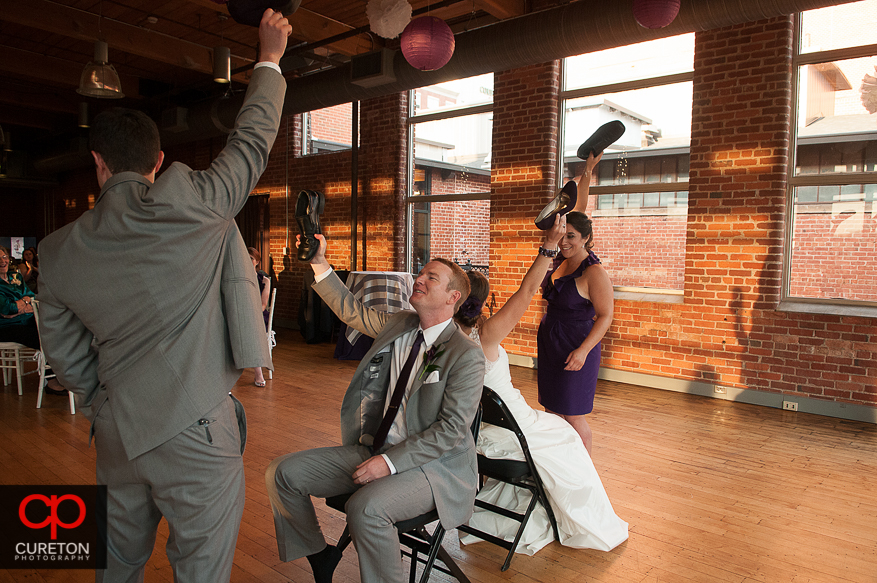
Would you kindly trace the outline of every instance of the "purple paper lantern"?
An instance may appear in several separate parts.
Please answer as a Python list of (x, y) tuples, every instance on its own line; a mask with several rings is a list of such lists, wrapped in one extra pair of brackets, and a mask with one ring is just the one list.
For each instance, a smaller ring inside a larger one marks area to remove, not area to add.
[(666, 27), (674, 20), (678, 13), (680, 8), (680, 0), (633, 0), (633, 13), (636, 20), (641, 26), (651, 29), (656, 29)]
[(401, 49), (407, 62), (417, 69), (424, 71), (436, 70), (442, 67), (450, 60), (455, 48), (455, 38), (449, 26), (440, 18), (429, 16), (413, 19), (403, 31), (401, 37)]

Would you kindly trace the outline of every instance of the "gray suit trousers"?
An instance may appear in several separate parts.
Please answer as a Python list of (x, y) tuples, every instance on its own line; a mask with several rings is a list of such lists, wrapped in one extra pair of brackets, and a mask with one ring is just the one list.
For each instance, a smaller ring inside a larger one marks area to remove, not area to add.
[(348, 527), (359, 558), (361, 581), (365, 583), (405, 582), (406, 578), (403, 571), (395, 522), (417, 516), (436, 508), (432, 492), (423, 470), (418, 468), (381, 478), (361, 487), (353, 483), (352, 475), (358, 465), (372, 456), (368, 448), (358, 445), (323, 448), (303, 451), (279, 457), (270, 464), (266, 472), (266, 482), (273, 511), (280, 558), (286, 562), (315, 553), (323, 549), (327, 543), (321, 531), (310, 496), (322, 498), (353, 492), (346, 508)]
[(124, 450), (110, 399), (100, 410), (94, 422), (97, 456), (97, 484), (107, 484), (108, 536), (107, 570), (96, 570), (96, 581), (117, 583), (142, 582), (146, 563), (152, 553), (159, 521), (164, 515), (170, 528), (166, 551), (174, 573), (174, 580), (183, 583), (199, 582), (214, 583), (229, 581), (245, 496), (241, 436), (233, 400), (227, 398), (202, 418), (207, 423), (196, 423), (163, 444), (129, 461)]

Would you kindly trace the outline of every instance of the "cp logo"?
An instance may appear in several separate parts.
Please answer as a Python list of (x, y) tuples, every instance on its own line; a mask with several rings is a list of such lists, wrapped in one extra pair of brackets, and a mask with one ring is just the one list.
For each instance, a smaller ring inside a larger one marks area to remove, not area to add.
[[(19, 507), (19, 516), (23, 524), (32, 529), (40, 529), (50, 525), (51, 527), (51, 540), (56, 540), (57, 536), (57, 526), (67, 529), (77, 528), (84, 521), (86, 514), (86, 509), (84, 501), (78, 496), (70, 494), (64, 495), (59, 497), (55, 495), (49, 497), (39, 494), (33, 494), (23, 499)], [(79, 508), (79, 515), (76, 521), (72, 523), (64, 523), (58, 518), (57, 511), (59, 504), (66, 500), (70, 500), (76, 503)], [(26, 515), (26, 508), (29, 503), (35, 500), (43, 502), (50, 511), (49, 516), (43, 521), (39, 523), (34, 523), (29, 520)]]

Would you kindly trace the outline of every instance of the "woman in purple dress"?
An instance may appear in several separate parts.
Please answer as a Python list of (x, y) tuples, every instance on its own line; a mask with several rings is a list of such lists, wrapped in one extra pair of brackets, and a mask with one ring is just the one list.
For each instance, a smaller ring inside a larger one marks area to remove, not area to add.
[[(548, 307), (539, 327), (537, 339), (538, 361), (538, 399), (545, 409), (566, 419), (578, 433), (590, 454), (593, 436), (584, 416), (592, 411), (601, 354), (600, 342), (612, 322), (614, 306), (614, 292), (609, 276), (593, 251), (593, 234), (591, 221), (584, 213), (577, 210), (566, 214), (567, 231), (560, 244), (560, 251), (555, 260), (555, 269), (546, 275), (542, 287)], [(582, 210), (586, 207), (590, 173), (601, 157), (590, 156), (586, 171), (579, 183), (579, 193), (576, 208)]]

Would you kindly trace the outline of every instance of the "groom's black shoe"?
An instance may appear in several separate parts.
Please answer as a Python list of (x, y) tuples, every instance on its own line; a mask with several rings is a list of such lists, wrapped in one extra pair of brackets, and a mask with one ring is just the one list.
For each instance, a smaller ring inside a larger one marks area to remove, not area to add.
[(319, 242), (314, 235), (321, 234), (319, 218), (323, 211), (325, 203), (325, 198), (322, 192), (310, 190), (304, 190), (299, 193), (296, 205), (295, 215), (301, 234), (298, 249), (298, 259), (303, 262), (309, 262), (316, 254), (319, 248)]
[(547, 205), (543, 209), (536, 218), (535, 223), (537, 227), (542, 230), (549, 230), (554, 224), (555, 220), (555, 216), (562, 216), (573, 210), (577, 201), (577, 187), (575, 181), (569, 181), (558, 193), (552, 201)]
[(315, 583), (331, 583), (334, 571), (342, 557), (342, 553), (335, 545), (327, 545), (322, 551), (306, 557), (311, 566), (314, 575)]
[(577, 149), (577, 156), (583, 160), (587, 160), (590, 153), (593, 153), (596, 158), (607, 147), (619, 139), (625, 133), (625, 126), (621, 121), (615, 120), (602, 125)]

